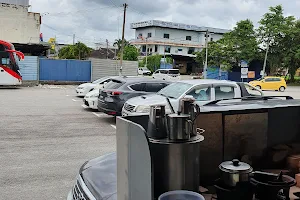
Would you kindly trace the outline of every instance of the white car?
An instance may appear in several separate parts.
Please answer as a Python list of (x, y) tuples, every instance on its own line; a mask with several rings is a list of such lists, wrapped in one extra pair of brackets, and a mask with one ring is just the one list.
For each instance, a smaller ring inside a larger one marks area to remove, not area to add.
[(92, 91), (97, 87), (101, 87), (102, 86), (111, 80), (114, 77), (105, 77), (94, 81), (95, 82), (89, 83), (85, 83), (80, 85), (76, 88), (76, 92), (77, 96), (79, 96), (83, 97), (88, 93)]
[(145, 68), (138, 68), (138, 75), (151, 75), (151, 71), (148, 69), (144, 67)]
[(162, 80), (172, 81), (176, 81), (180, 80), (180, 74), (178, 69), (160, 69), (156, 71), (155, 71), (152, 76), (152, 78)]
[[(188, 95), (194, 97), (198, 105), (203, 105), (211, 101), (215, 100), (224, 99), (237, 98), (245, 96), (262, 96), (263, 92), (246, 83), (238, 83), (230, 81), (218, 80), (211, 80), (207, 79), (201, 80), (189, 80), (179, 81), (168, 86), (164, 88), (156, 94), (148, 95), (141, 96), (130, 99), (124, 104), (122, 111), (122, 115), (125, 116), (142, 115), (149, 114), (151, 104), (152, 105), (162, 104), (167, 105), (167, 98), (169, 98), (171, 104), (175, 111), (176, 112), (179, 108), (179, 100), (184, 97)], [(166, 105), (166, 112), (170, 113), (171, 111), (170, 107)]]
[(92, 91), (86, 94), (83, 100), (85, 105), (92, 109), (97, 110), (98, 110), (98, 103), (99, 89), (101, 89), (105, 86), (103, 86), (99, 88), (98, 87), (96, 88)]

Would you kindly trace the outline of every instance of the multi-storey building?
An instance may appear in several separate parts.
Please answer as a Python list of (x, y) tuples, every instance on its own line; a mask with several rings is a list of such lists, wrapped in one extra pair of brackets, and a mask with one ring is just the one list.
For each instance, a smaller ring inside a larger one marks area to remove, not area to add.
[(229, 30), (207, 27), (201, 27), (193, 25), (178, 23), (167, 22), (156, 20), (150, 20), (131, 24), (131, 28), (135, 30), (135, 39), (131, 40), (131, 44), (136, 45), (140, 49), (143, 56), (156, 54), (168, 56), (172, 56), (174, 60), (174, 67), (180, 69), (181, 74), (188, 74), (196, 71), (197, 66), (194, 61), (194, 52), (200, 51), (204, 48), (206, 43), (206, 39), (209, 41), (216, 41), (222, 38), (223, 34), (230, 31)]

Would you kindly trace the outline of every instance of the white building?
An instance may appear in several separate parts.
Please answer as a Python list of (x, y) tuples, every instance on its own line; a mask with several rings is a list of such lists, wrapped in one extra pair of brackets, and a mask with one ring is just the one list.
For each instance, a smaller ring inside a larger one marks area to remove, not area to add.
[(48, 47), (40, 43), (40, 37), (41, 17), (40, 13), (29, 12), (28, 9), (30, 6), (28, 0), (0, 0), (0, 39), (13, 43), (15, 45), (16, 49), (21, 51), (27, 54), (35, 54), (39, 55), (47, 49)]
[(147, 55), (157, 54), (162, 55), (170, 55), (175, 61), (175, 67), (178, 67), (183, 74), (190, 73), (194, 71), (196, 66), (193, 58), (195, 57), (194, 52), (201, 51), (205, 46), (206, 33), (208, 30), (208, 41), (216, 41), (222, 38), (223, 34), (230, 31), (229, 30), (207, 27), (201, 27), (197, 26), (178, 23), (167, 22), (156, 20), (150, 20), (131, 24), (131, 28), (135, 30), (135, 39), (131, 41), (131, 44), (138, 46), (141, 50), (142, 55), (146, 56), (146, 49), (148, 50)]

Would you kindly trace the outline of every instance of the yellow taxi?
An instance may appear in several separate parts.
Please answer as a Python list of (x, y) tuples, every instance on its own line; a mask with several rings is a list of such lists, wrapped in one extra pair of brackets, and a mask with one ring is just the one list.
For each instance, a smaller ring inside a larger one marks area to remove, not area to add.
[(248, 83), (255, 87), (262, 90), (274, 90), (284, 92), (287, 87), (286, 83), (284, 78), (278, 77), (274, 77), (269, 76), (253, 81), (249, 82), (251, 83)]

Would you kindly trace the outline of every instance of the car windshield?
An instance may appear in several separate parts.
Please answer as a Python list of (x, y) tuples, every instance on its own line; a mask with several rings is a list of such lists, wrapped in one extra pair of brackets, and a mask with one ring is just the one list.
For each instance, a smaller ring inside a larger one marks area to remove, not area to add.
[(101, 78), (96, 80), (91, 83), (95, 84), (98, 84), (105, 81), (106, 79), (107, 81), (107, 77), (103, 77), (105, 78)]
[(188, 89), (192, 87), (192, 85), (187, 83), (181, 83), (177, 82), (179, 83), (174, 83), (164, 88), (158, 92), (158, 94), (166, 97), (171, 98), (177, 99), (183, 94), (188, 91)]
[(105, 84), (104, 88), (107, 89), (116, 89), (123, 85), (124, 83), (120, 81), (116, 80), (111, 80), (111, 81), (106, 84)]
[(179, 70), (169, 70), (168, 74), (179, 74)]

